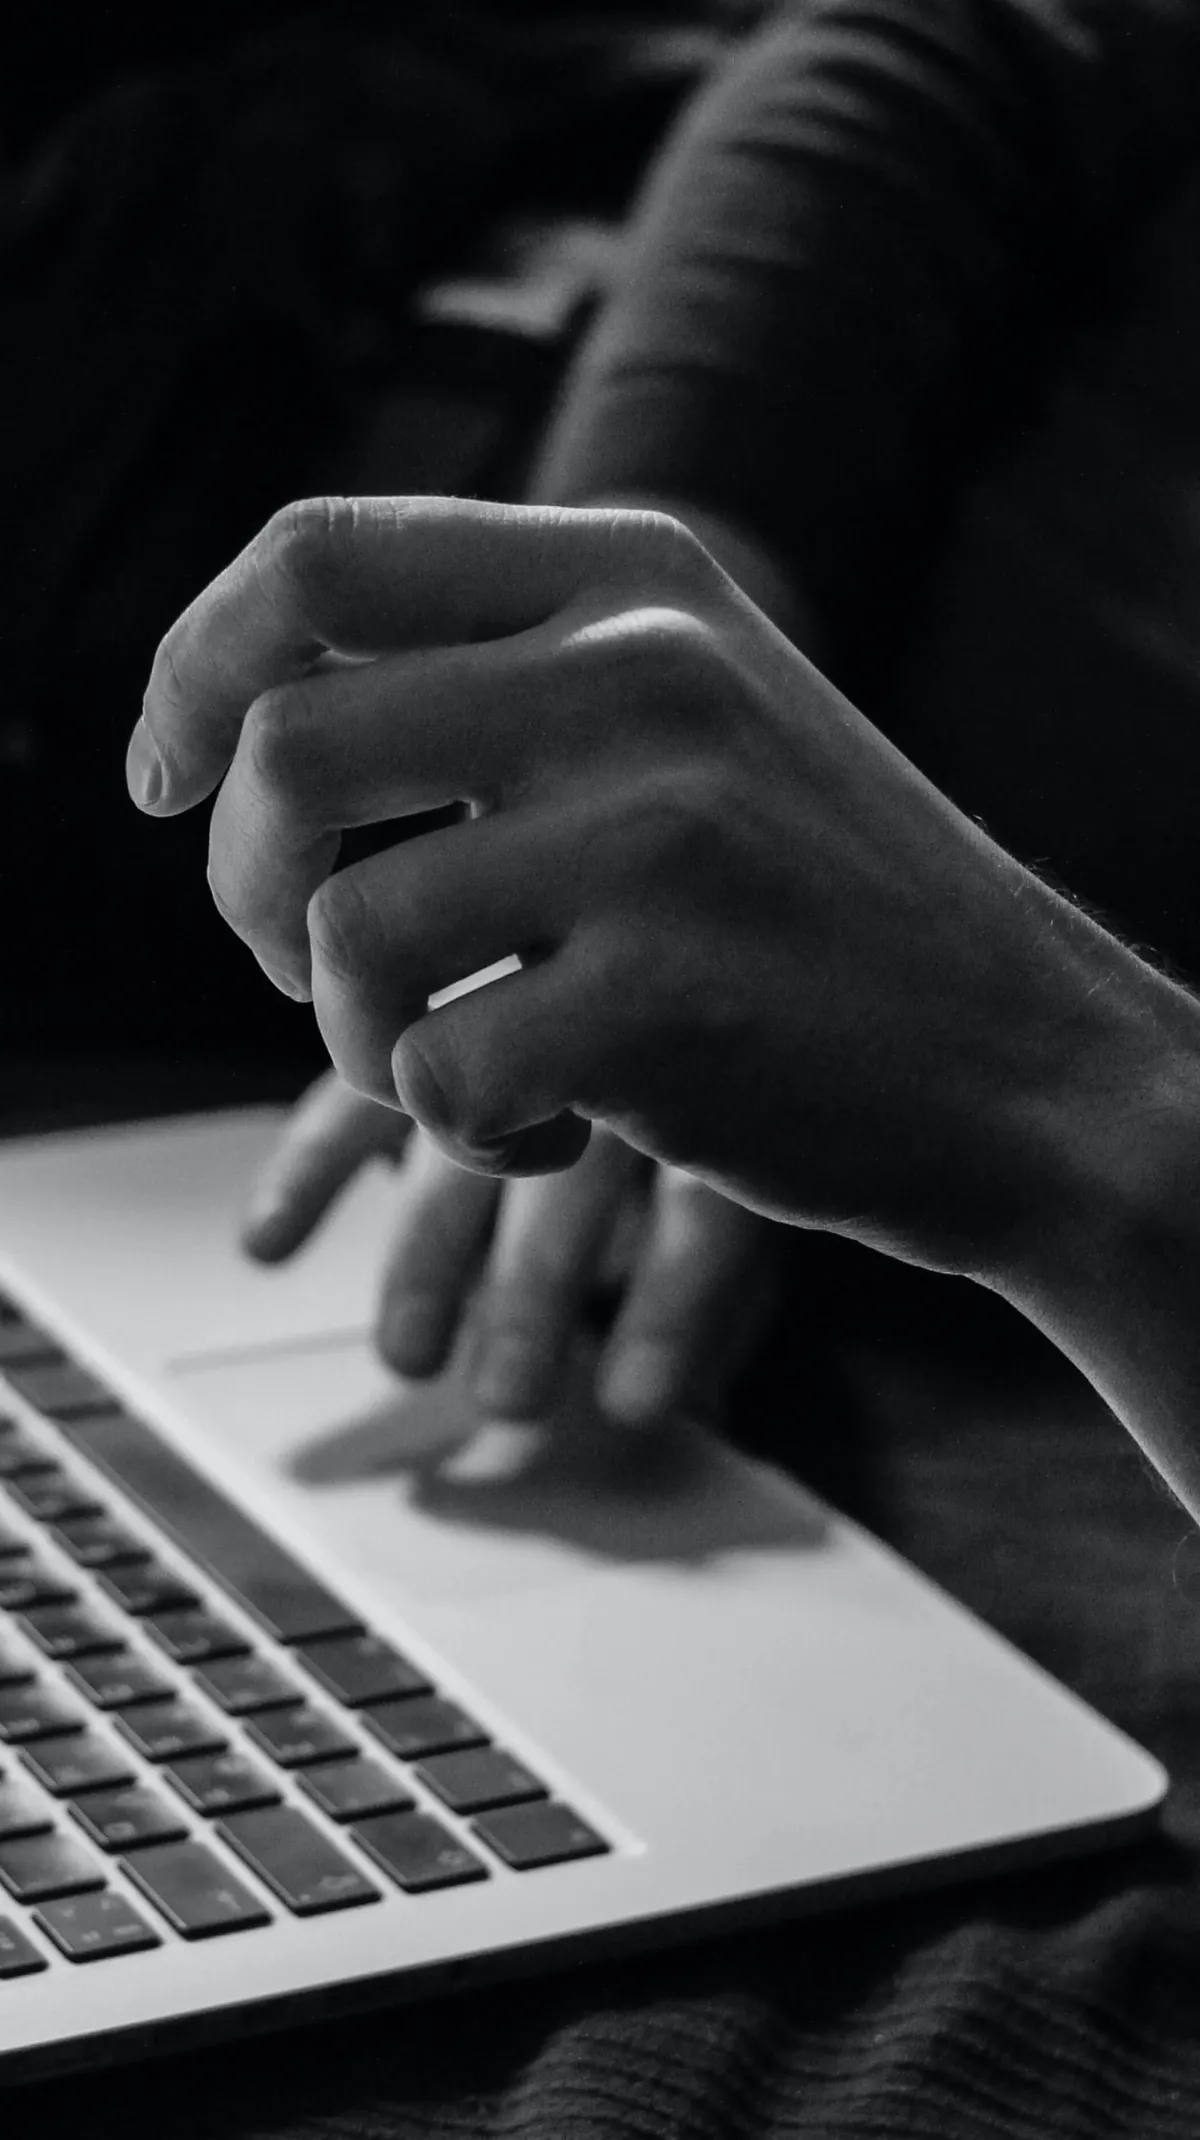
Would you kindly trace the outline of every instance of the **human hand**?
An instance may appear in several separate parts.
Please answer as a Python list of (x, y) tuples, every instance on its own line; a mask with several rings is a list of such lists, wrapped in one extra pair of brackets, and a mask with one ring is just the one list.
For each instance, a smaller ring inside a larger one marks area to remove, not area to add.
[[(453, 1158), (493, 1174), (547, 1171), (578, 1159), (593, 1119), (760, 1210), (838, 1230), (941, 1267), (987, 1274), (1037, 1227), (1064, 1174), (1064, 1125), (1114, 1040), (1105, 996), (1113, 943), (966, 820), (770, 625), (677, 522), (652, 514), (495, 507), (449, 500), (354, 500), (286, 510), (180, 619), (160, 648), (129, 762), (142, 807), (170, 814), (219, 789), (211, 827), (210, 878), (219, 908), (288, 993), (311, 998), (334, 1063), (361, 1092), (406, 1109)], [(332, 875), (341, 829), (458, 798), (481, 813)], [(428, 999), (448, 982), (516, 950), (525, 970), (433, 1010)], [(358, 664), (315, 674), (328, 649)]]
[(353, 1092), (332, 1072), (312, 1086), (287, 1121), (252, 1194), (242, 1242), (260, 1261), (279, 1262), (301, 1245), (341, 1190), (368, 1159), (381, 1155), (399, 1160), (393, 1229), (382, 1280), (376, 1335), (381, 1355), (402, 1375), (419, 1378), (441, 1371), (469, 1319), (471, 1382), (481, 1415), (529, 1420), (552, 1413), (586, 1292), (600, 1277), (620, 1286), (621, 1305), (596, 1367), (599, 1408), (618, 1426), (651, 1427), (682, 1406), (712, 1416), (769, 1314), (775, 1290), (770, 1230), (763, 1221), (674, 1168), (655, 1168), (612, 1133), (599, 1129), (580, 1161), (562, 1174), (503, 1183), (460, 1167), (403, 1116)]

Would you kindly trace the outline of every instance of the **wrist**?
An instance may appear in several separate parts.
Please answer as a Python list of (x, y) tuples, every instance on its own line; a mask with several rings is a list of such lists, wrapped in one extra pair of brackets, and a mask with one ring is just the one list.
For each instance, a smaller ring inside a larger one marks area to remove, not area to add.
[(1109, 939), (1101, 939), (1109, 953), (1093, 1039), (1055, 1093), (1040, 1128), (1040, 1157), (1029, 1169), (1031, 1189), (1021, 1224), (984, 1280), (1030, 1318), (1087, 1376), (1191, 1513), (1200, 1520), (1200, 1003)]

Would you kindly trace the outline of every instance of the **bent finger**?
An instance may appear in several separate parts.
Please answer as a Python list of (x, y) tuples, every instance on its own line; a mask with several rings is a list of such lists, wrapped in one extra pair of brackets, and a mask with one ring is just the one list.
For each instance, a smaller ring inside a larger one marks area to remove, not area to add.
[[(497, 646), (473, 646), (387, 657), (374, 662), (335, 669), (265, 693), (247, 710), (230, 767), (214, 803), (209, 836), (209, 884), (222, 916), (276, 978), (286, 978), (295, 992), (308, 993), (307, 905), (334, 867), (343, 830), (388, 821), (458, 800), (493, 807), (513, 785), (525, 786), (535, 758), (543, 764), (553, 752), (538, 745), (541, 734), (561, 748), (563, 682), (553, 662), (556, 634), (538, 642), (535, 634)], [(612, 680), (601, 674), (592, 691), (612, 691)]]
[[(214, 790), (232, 756), (245, 711), (263, 692), (304, 674), (327, 651), (371, 655), (403, 647), (483, 641), (524, 629), (551, 616), (584, 586), (610, 582), (651, 554), (666, 569), (676, 559), (693, 569), (705, 553), (664, 515), (496, 504), (446, 498), (315, 498), (280, 511), (176, 621), (158, 648), (127, 763), (130, 793), (140, 807), (164, 816), (190, 808)], [(626, 529), (623, 546), (612, 541), (617, 521)]]
[(579, 1305), (599, 1265), (619, 1209), (643, 1161), (617, 1137), (600, 1132), (574, 1167), (553, 1177), (511, 1181), (504, 1191), (485, 1281), (477, 1306), (473, 1370), (474, 1395), (481, 1411), (503, 1418), (533, 1420), (550, 1411), (559, 1393), (563, 1368), (577, 1325)]
[(398, 1373), (415, 1378), (436, 1374), (447, 1362), (474, 1285), (490, 1233), (501, 1185), (457, 1166), (420, 1132), (412, 1137), (398, 1180), (395, 1216), (381, 1284), (375, 1339), (383, 1357)]
[(705, 1413), (715, 1413), (738, 1366), (759, 1334), (765, 1315), (766, 1222), (680, 1170), (666, 1166), (659, 1171), (651, 1215), (626, 1299), (608, 1343), (598, 1380), (600, 1406), (616, 1424), (640, 1429), (662, 1423), (674, 1410), (694, 1399)]
[[(433, 832), (347, 868), (323, 885), (308, 909), (314, 1009), (331, 1058), (349, 1085), (386, 1105), (397, 1105), (391, 1053), (399, 1036), (415, 1021), (424, 1019), (429, 998), (466, 976), (514, 955), (540, 966), (569, 933), (581, 903), (588, 844), (569, 805), (560, 809), (521, 809), (483, 817)], [(470, 1016), (467, 997), (436, 1016)], [(493, 984), (498, 989), (519, 986), (519, 976)], [(491, 988), (479, 996), (498, 1002)]]
[(400, 1155), (412, 1126), (403, 1117), (352, 1091), (332, 1070), (311, 1086), (292, 1110), (254, 1183), (241, 1231), (242, 1246), (256, 1261), (272, 1263), (286, 1259), (305, 1241), (336, 1196), (368, 1159), (379, 1154)]

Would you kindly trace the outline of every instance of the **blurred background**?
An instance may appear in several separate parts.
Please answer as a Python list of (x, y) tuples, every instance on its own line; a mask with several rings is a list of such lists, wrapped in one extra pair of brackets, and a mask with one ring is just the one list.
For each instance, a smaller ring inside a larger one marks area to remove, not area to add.
[(123, 796), (122, 755), (158, 639), (179, 611), (281, 503), (319, 491), (450, 492), (515, 498), (570, 354), (602, 291), (639, 178), (680, 104), (765, 8), (743, 0), (631, 0), (623, 6), (346, 0), (337, 5), (97, 6), (71, 15), (15, 0), (5, 12), (0, 118), (0, 261), (6, 305), (0, 364), (0, 450), (7, 494), (0, 554), (0, 891), (5, 921), (0, 1007), (0, 1119), (14, 1127), (38, 1113), (61, 1057), (60, 1118), (87, 1055), (90, 1115), (110, 1085), (118, 1113), (131, 1052), (153, 1067), (164, 1105), (212, 1094), (293, 1091), (321, 1060), (308, 1017), (263, 987), (255, 964), (215, 921), (203, 879), (204, 812), (165, 828), (141, 822)]

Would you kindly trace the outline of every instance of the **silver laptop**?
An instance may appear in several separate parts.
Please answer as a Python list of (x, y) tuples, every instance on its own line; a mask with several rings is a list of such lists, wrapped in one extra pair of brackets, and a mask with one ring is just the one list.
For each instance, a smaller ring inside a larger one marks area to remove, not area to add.
[(596, 1427), (581, 1386), (553, 1434), (477, 1433), (454, 1375), (425, 1391), (397, 1384), (373, 1358), (367, 1333), (389, 1203), (387, 1173), (368, 1174), (294, 1267), (255, 1271), (234, 1247), (234, 1219), (275, 1117), (257, 1111), (13, 1144), (0, 1151), (0, 1725), (0, 2080), (147, 2052), (833, 1904), (1107, 1842), (1153, 1821), (1166, 1779), (1154, 1761), (864, 1532), (777, 1474), (686, 1425), (650, 1448)]

